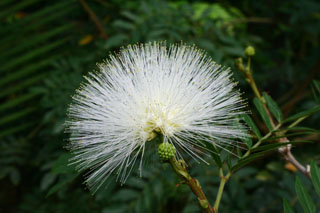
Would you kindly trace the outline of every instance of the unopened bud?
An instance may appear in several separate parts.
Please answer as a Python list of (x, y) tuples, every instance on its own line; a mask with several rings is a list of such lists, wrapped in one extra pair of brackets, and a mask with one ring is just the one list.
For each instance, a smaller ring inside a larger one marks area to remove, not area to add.
[(254, 56), (255, 54), (255, 50), (252, 46), (248, 46), (245, 50), (245, 54), (248, 56)]
[(170, 160), (171, 158), (175, 156), (176, 152), (174, 146), (171, 144), (167, 142), (163, 142), (165, 143), (160, 144), (158, 148), (158, 154), (161, 160), (166, 161)]

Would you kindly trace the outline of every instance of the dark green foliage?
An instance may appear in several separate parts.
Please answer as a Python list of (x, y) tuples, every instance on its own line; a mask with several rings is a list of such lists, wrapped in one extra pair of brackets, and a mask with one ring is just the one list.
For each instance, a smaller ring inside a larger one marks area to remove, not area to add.
[[(313, 200), (308, 191), (297, 175), (295, 185), (295, 189), (297, 194), (297, 198), (298, 198), (301, 205), (306, 213), (315, 213), (317, 208)], [(315, 190), (318, 194), (319, 196), (316, 198), (317, 202), (320, 198), (319, 188), (320, 180), (320, 172), (319, 168), (315, 163), (313, 160), (311, 163), (311, 177), (313, 185)], [(284, 198), (283, 203), (284, 212), (293, 212), (292, 208), (290, 206), (286, 200)]]
[(315, 189), (319, 196), (320, 196), (320, 168), (316, 165), (314, 161), (312, 161), (311, 164), (311, 175), (313, 184)]
[[(210, 165), (196, 163), (191, 159), (187, 159), (189, 172), (199, 180), (209, 200), (214, 203), (220, 182), (218, 168), (231, 169), (234, 173), (226, 186), (220, 205), (220, 212), (294, 212), (314, 212), (320, 208), (319, 143), (297, 143), (297, 141), (320, 140), (303, 136), (319, 134), (319, 108), (320, 93), (319, 72), (320, 4), (317, 0), (267, 1), (202, 1), (174, 1), (152, 0), (148, 1), (104, 0), (86, 1), (101, 23), (107, 38), (101, 38), (100, 33), (78, 0), (41, 1), (37, 0), (0, 0), (0, 160), (0, 212), (107, 212), (199, 212), (197, 201), (186, 185), (176, 185), (180, 181), (167, 164), (160, 164), (158, 159), (148, 160), (140, 178), (136, 170), (122, 187), (112, 176), (93, 196), (83, 183), (86, 171), (79, 173), (67, 163), (71, 155), (65, 148), (68, 136), (64, 132), (64, 123), (72, 95), (88, 72), (96, 69), (95, 63), (103, 61), (111, 51), (118, 52), (119, 48), (128, 44), (158, 40), (194, 44), (203, 49), (218, 63), (235, 71), (234, 64), (235, 57), (244, 57), (244, 50), (247, 45), (253, 45), (256, 53), (250, 64), (259, 89), (266, 92), (263, 97), (275, 121), (282, 126), (274, 130), (261, 100), (255, 99), (252, 107), (253, 93), (241, 75), (234, 71), (234, 77), (240, 82), (239, 86), (244, 98), (248, 100), (251, 114), (243, 116), (241, 121), (247, 125), (252, 138), (244, 138), (233, 147), (218, 147), (211, 144), (204, 144), (212, 152), (204, 158)], [(305, 165), (312, 160), (311, 167), (312, 183), (298, 173), (298, 179), (292, 171), (285, 169), (285, 163), (277, 153), (278, 148), (288, 144), (270, 143), (281, 138), (284, 133), (292, 142), (294, 154)], [(287, 129), (291, 124), (308, 116), (303, 124)], [(92, 39), (82, 43), (89, 34)], [(260, 147), (254, 147), (260, 141)], [(271, 129), (273, 134), (267, 135)]]
[(303, 208), (306, 213), (314, 213), (316, 212), (316, 208), (315, 205), (312, 200), (306, 189), (303, 185), (300, 179), (297, 176), (295, 187), (298, 198)]
[(254, 98), (254, 101), (253, 101), (256, 108), (264, 122), (270, 131), (274, 130), (273, 129), (273, 125), (272, 127), (271, 121), (268, 116), (266, 109), (265, 109), (263, 104), (262, 101), (257, 98)]
[(294, 213), (294, 212), (286, 200), (284, 198), (283, 203), (283, 205), (284, 213)]
[(258, 138), (259, 140), (262, 137), (260, 132), (258, 128), (253, 121), (249, 115), (245, 114), (244, 116), (243, 114), (243, 118), (246, 123), (255, 134)]
[(283, 118), (283, 116), (281, 110), (277, 104), (268, 94), (264, 93), (263, 94), (264, 100), (265, 100), (267, 105), (271, 112), (275, 117), (280, 124)]
[[(2, 76), (0, 82), (2, 88), (0, 98), (8, 102), (1, 105), (0, 113), (1, 117), (0, 124), (8, 132), (16, 132), (24, 130), (32, 130), (29, 125), (24, 128), (15, 128), (19, 124), (21, 120), (27, 120), (35, 116), (40, 109), (33, 104), (35, 100), (39, 99), (42, 94), (38, 92), (34, 92), (30, 90), (31, 86), (41, 83), (43, 79), (47, 77), (49, 73), (48, 70), (52, 69), (51, 63), (56, 59), (58, 55), (62, 56), (66, 49), (60, 47), (68, 41), (68, 36), (65, 36), (71, 31), (72, 23), (61, 25), (53, 19), (48, 19), (54, 11), (62, 6), (69, 8), (71, 3), (65, 3), (62, 5), (59, 1), (55, 4), (44, 4), (38, 9), (31, 8), (38, 8), (39, 1), (35, 0), (30, 0), (15, 4), (13, 1), (1, 9), (2, 11), (0, 16), (1, 24), (0, 37), (1, 49), (0, 62), (2, 63), (0, 70)], [(60, 15), (60, 18), (66, 18), (66, 13)]]

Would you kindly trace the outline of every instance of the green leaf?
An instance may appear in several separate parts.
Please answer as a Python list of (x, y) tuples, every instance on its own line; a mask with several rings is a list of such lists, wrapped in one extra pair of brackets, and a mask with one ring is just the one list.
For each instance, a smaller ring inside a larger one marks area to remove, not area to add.
[(65, 11), (70, 12), (69, 9), (74, 5), (72, 1), (64, 1), (60, 2), (55, 3), (57, 4), (51, 5), (46, 6), (48, 7), (43, 8), (40, 10), (34, 11), (30, 14), (22, 19), (16, 24), (19, 25), (24, 25), (38, 21), (40, 21), (44, 19), (46, 17), (50, 16), (50, 15), (56, 18), (62, 16), (61, 14), (58, 14), (58, 11)]
[(244, 158), (238, 161), (236, 165), (234, 165), (231, 169), (231, 171), (234, 171), (248, 164), (254, 160), (264, 155), (266, 153), (264, 152), (260, 152), (258, 153), (252, 154), (247, 157)]
[[(7, 34), (11, 33), (12, 36), (8, 36), (2, 39), (0, 37), (0, 41), (3, 46), (0, 46), (0, 50), (5, 50), (9, 47), (16, 43), (17, 40), (25, 40), (26, 33), (31, 32), (33, 36), (33, 31), (42, 26), (48, 26), (59, 17), (61, 18), (65, 15), (69, 14), (74, 8), (78, 4), (72, 4), (71, 1), (64, 1), (66, 2), (61, 2), (54, 5), (50, 5), (37, 11), (34, 11), (27, 16), (22, 19), (20, 19), (13, 24), (5, 26), (1, 29), (2, 34)], [(19, 31), (24, 33), (16, 33)]]
[(266, 93), (263, 93), (263, 96), (266, 101), (266, 103), (271, 112), (275, 117), (279, 123), (281, 122), (283, 117), (282, 114), (282, 113), (279, 107), (275, 101)]
[(219, 168), (223, 167), (222, 166), (222, 163), (219, 151), (217, 149), (214, 145), (208, 142), (206, 142), (204, 141), (205, 146), (209, 151), (210, 149), (210, 154), (213, 159)]
[(283, 199), (283, 205), (284, 213), (294, 213), (293, 209), (292, 209), (286, 199)]
[(70, 165), (70, 161), (68, 161), (72, 158), (72, 154), (68, 152), (63, 154), (55, 161), (55, 162), (53, 167), (52, 168), (51, 172), (54, 174), (66, 174), (75, 172), (75, 168), (73, 164)]
[(313, 81), (313, 86), (311, 87), (314, 98), (316, 102), (319, 102), (320, 98), (319, 100), (320, 96), (320, 81), (314, 80)]
[[(286, 137), (291, 137), (303, 135), (308, 135), (314, 133), (312, 132), (297, 132), (295, 133), (285, 134)], [(280, 135), (276, 136), (270, 137), (267, 139), (263, 141), (268, 141), (273, 142), (278, 139), (281, 138), (285, 137), (283, 135)], [(306, 142), (312, 142), (311, 140), (307, 141), (308, 140), (303, 140)], [(299, 141), (302, 142), (304, 141)], [(295, 141), (297, 141), (296, 139)]]
[(41, 181), (40, 185), (40, 189), (43, 191), (47, 189), (48, 189), (48, 188), (56, 179), (57, 175), (50, 173), (48, 173), (44, 175)]
[(298, 113), (292, 116), (291, 116), (283, 121), (283, 123), (284, 123), (297, 120), (298, 119), (305, 116), (308, 116), (319, 111), (320, 111), (320, 105), (317, 106), (311, 109), (301, 112)]
[(121, 28), (125, 30), (133, 30), (135, 29), (135, 25), (129, 22), (128, 22), (121, 20), (117, 20), (113, 22), (113, 26), (117, 28)]
[(244, 137), (240, 139), (246, 144), (249, 149), (253, 148), (252, 147), (252, 143), (253, 145), (251, 137)]
[(314, 87), (311, 87), (311, 90), (314, 98), (316, 102), (319, 102), (318, 94), (315, 90)]
[(120, 190), (113, 196), (111, 200), (112, 202), (119, 201), (129, 201), (135, 199), (136, 199), (136, 197), (140, 195), (139, 191), (138, 191), (131, 189), (122, 189)]
[(35, 124), (35, 122), (33, 121), (29, 122), (27, 122), (20, 125), (14, 126), (15, 127), (10, 127), (6, 129), (0, 131), (0, 138), (4, 137), (5, 136), (10, 135), (17, 132), (21, 131)]
[(47, 74), (45, 73), (43, 74), (41, 74), (31, 77), (30, 78), (25, 80), (17, 85), (13, 86), (9, 89), (2, 91), (0, 91), (0, 98), (18, 91), (24, 89), (37, 82), (38, 82), (44, 78)]
[(301, 205), (303, 208), (305, 213), (314, 213), (316, 212), (316, 208), (315, 205), (311, 199), (311, 198), (306, 189), (303, 185), (299, 177), (296, 177), (296, 181), (295, 186), (296, 192)]
[(0, 112), (14, 107), (19, 106), (22, 104), (40, 94), (38, 93), (31, 93), (29, 94), (23, 95), (19, 97), (13, 99), (9, 101), (8, 102), (1, 105), (0, 106)]
[(54, 60), (58, 59), (61, 56), (56, 55), (54, 56), (52, 56), (45, 60), (43, 60), (39, 62), (30, 64), (24, 68), (18, 71), (16, 71), (0, 79), (0, 86), (2, 86), (9, 83), (13, 81), (21, 78), (31, 74), (32, 73), (40, 70), (51, 64)]
[(63, 32), (72, 27), (72, 25), (68, 24), (67, 25), (63, 25), (59, 27), (54, 28), (50, 31), (40, 34), (33, 36), (35, 37), (30, 38), (20, 45), (17, 45), (17, 46), (7, 50), (2, 56), (2, 59), (6, 59), (10, 56), (17, 53), (24, 51), (27, 49), (29, 49), (42, 42), (47, 40), (52, 37), (62, 33)]
[(19, 184), (21, 177), (19, 171), (15, 168), (13, 168), (10, 173), (10, 177), (11, 181), (15, 186)]
[(243, 156), (242, 152), (239, 146), (237, 146), (237, 153), (240, 158)]
[(308, 133), (320, 133), (320, 130), (308, 127), (300, 126), (296, 126), (294, 127), (288, 128), (285, 130), (290, 131), (304, 131)]
[[(247, 134), (247, 136), (241, 137), (241, 141), (245, 143), (250, 150), (252, 146), (251, 134), (250, 136), (248, 133), (248, 131), (245, 125), (243, 125), (240, 121), (244, 120), (244, 118), (242, 117), (240, 117), (236, 119), (235, 118), (234, 123), (235, 125), (237, 129), (238, 129), (245, 134)], [(241, 155), (242, 154), (238, 155), (241, 156)], [(240, 151), (239, 149), (238, 152)], [(238, 146), (237, 148), (239, 148)]]
[[(259, 147), (251, 150), (252, 152), (256, 152), (256, 153), (251, 154), (248, 156), (239, 160), (237, 164), (233, 166), (231, 170), (233, 171), (238, 169), (250, 163), (256, 159), (263, 156), (267, 153), (279, 147), (290, 143), (284, 143), (280, 144), (278, 143), (276, 144), (271, 144)], [(255, 151), (260, 151), (258, 152)]]
[(63, 178), (62, 181), (59, 182), (52, 187), (51, 187), (46, 196), (47, 197), (53, 194), (58, 191), (66, 185), (71, 182), (80, 174), (77, 173), (73, 173), (75, 174), (69, 175), (68, 176)]
[(17, 11), (26, 7), (30, 5), (35, 3), (36, 2), (40, 0), (30, 0), (28, 1), (19, 1), (19, 3), (18, 4), (14, 4), (14, 6), (10, 7), (9, 8), (5, 10), (0, 13), (0, 19), (4, 18), (4, 17), (16, 12)]
[(318, 167), (317, 166), (315, 162), (313, 160), (311, 163), (311, 172), (312, 182), (315, 189), (319, 196), (320, 196), (320, 168)]
[(128, 39), (127, 35), (123, 34), (117, 34), (117, 35), (107, 38), (109, 39), (105, 42), (104, 47), (104, 48), (108, 50), (115, 47), (120, 46), (124, 41), (128, 40)]
[(269, 144), (257, 147), (257, 148), (252, 149), (252, 152), (263, 151), (271, 151), (278, 148), (282, 146), (284, 146), (288, 144), (292, 144), (290, 143), (272, 143), (274, 144)]
[(242, 117), (243, 119), (255, 134), (259, 139), (262, 137), (260, 132), (258, 128), (253, 121), (249, 115), (245, 114), (243, 114)]
[(109, 207), (109, 205), (103, 209), (102, 208), (102, 213), (127, 213), (128, 211), (128, 206), (120, 206), (116, 204), (112, 205), (110, 205)]
[(1, 8), (2, 7), (8, 5), (6, 4), (12, 3), (12, 0), (1, 0), (0, 3)]
[(258, 98), (254, 98), (254, 104), (259, 113), (268, 129), (271, 131), (273, 130), (273, 128), (271, 122), (265, 109), (263, 104)]
[(314, 80), (313, 79), (313, 84), (318, 93), (320, 93), (320, 81)]
[(138, 23), (142, 23), (144, 20), (139, 16), (129, 11), (125, 11), (121, 12), (121, 15), (125, 16), (126, 18), (130, 19), (135, 22)]
[(1, 118), (0, 121), (0, 125), (3, 125), (13, 121), (21, 118), (22, 117), (27, 115), (36, 110), (38, 109), (35, 107), (29, 107), (31, 108), (22, 109), (24, 110), (14, 113), (10, 114)]
[(67, 41), (67, 38), (63, 38), (65, 39), (58, 40), (40, 48), (30, 51), (24, 54), (20, 57), (15, 58), (15, 60), (11, 60), (1, 66), (0, 71), (7, 71), (7, 72), (21, 64), (31, 60), (32, 59), (40, 56), (47, 52), (51, 51), (59, 46), (63, 44)]
[(228, 154), (225, 162), (227, 163), (228, 169), (231, 169), (233, 165), (232, 162), (230, 154)]

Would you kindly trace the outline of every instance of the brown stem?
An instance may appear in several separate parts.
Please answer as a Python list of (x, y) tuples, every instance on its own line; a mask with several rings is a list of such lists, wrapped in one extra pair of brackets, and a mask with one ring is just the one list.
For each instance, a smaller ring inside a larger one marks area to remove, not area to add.
[(258, 88), (253, 78), (251, 71), (246, 71), (245, 74), (247, 81), (250, 85), (253, 91), (257, 98), (261, 100), (262, 98), (262, 97)]
[[(248, 65), (247, 67), (243, 67), (242, 60), (237, 59), (236, 64), (237, 68), (245, 75), (247, 81), (250, 85), (253, 91), (257, 98), (259, 98), (263, 104), (264, 108), (265, 109), (270, 120), (271, 124), (273, 128), (273, 130), (276, 126), (272, 116), (264, 100), (259, 91), (252, 75), (252, 71), (250, 68), (250, 63), (249, 65), (250, 60), (248, 60)], [(298, 161), (295, 158), (291, 152), (291, 146), (290, 144), (286, 146), (279, 149), (279, 152), (283, 155), (284, 159), (293, 164), (297, 169), (303, 173), (306, 177), (311, 178), (310, 171), (309, 169), (305, 167)], [(277, 141), (281, 143), (286, 142), (290, 142), (288, 138), (284, 136)], [(279, 133), (276, 133), (277, 136), (280, 136)]]
[(198, 180), (190, 176), (185, 166), (185, 164), (183, 160), (178, 161), (174, 158), (173, 157), (170, 161), (170, 163), (174, 171), (178, 174), (180, 178), (182, 178), (184, 183), (188, 185), (193, 193), (194, 193), (198, 200), (199, 204), (204, 211), (208, 213), (213, 213), (215, 212), (213, 208), (211, 206), (203, 191), (202, 192), (202, 188)]
[[(310, 169), (308, 167), (304, 167), (299, 161), (298, 162), (291, 152), (291, 144), (288, 144), (288, 145), (279, 149), (279, 152), (283, 155), (284, 159), (291, 163), (292, 164), (301, 172), (307, 177), (310, 179), (311, 179)], [(284, 140), (283, 142), (285, 142)]]
[[(285, 160), (293, 164), (297, 169), (303, 173), (306, 177), (311, 178), (310, 171), (305, 167), (297, 161), (291, 152), (291, 144), (289, 144), (284, 147), (280, 148), (279, 147), (279, 151), (283, 156)], [(275, 124), (272, 117), (270, 112), (266, 105), (265, 103), (264, 106), (270, 121), (273, 128), (275, 127)], [(281, 143), (286, 142), (284, 143), (290, 142), (289, 139), (285, 136), (284, 136), (277, 141)], [(276, 133), (277, 136), (280, 136), (279, 133)]]
[(93, 21), (97, 28), (100, 33), (101, 37), (105, 39), (107, 38), (107, 35), (106, 35), (102, 26), (97, 16), (96, 15), (91, 9), (85, 1), (86, 0), (79, 0), (84, 9), (88, 14), (91, 20)]
[[(295, 158), (291, 152), (291, 144), (289, 144), (284, 147), (280, 148), (279, 147), (279, 151), (283, 156), (285, 160), (293, 164), (299, 171), (303, 173), (306, 177), (311, 178), (310, 171), (309, 169), (305, 167), (298, 161)], [(272, 117), (266, 105), (267, 104), (264, 104), (267, 111), (268, 116), (273, 127), (275, 126), (274, 122), (272, 119)], [(280, 143), (285, 143), (290, 142), (288, 138), (285, 136), (284, 136), (277, 141)], [(276, 133), (277, 136), (280, 136), (279, 133)]]

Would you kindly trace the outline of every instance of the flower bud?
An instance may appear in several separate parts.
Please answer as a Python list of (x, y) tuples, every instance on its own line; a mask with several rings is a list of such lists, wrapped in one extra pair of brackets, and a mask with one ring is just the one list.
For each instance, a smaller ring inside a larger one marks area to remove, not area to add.
[(174, 146), (171, 144), (167, 142), (163, 142), (165, 143), (160, 144), (158, 148), (158, 154), (161, 160), (166, 161), (170, 160), (171, 158), (175, 156), (176, 152)]
[(248, 56), (254, 56), (255, 55), (255, 51), (254, 47), (250, 46), (248, 46), (245, 50), (245, 54)]

